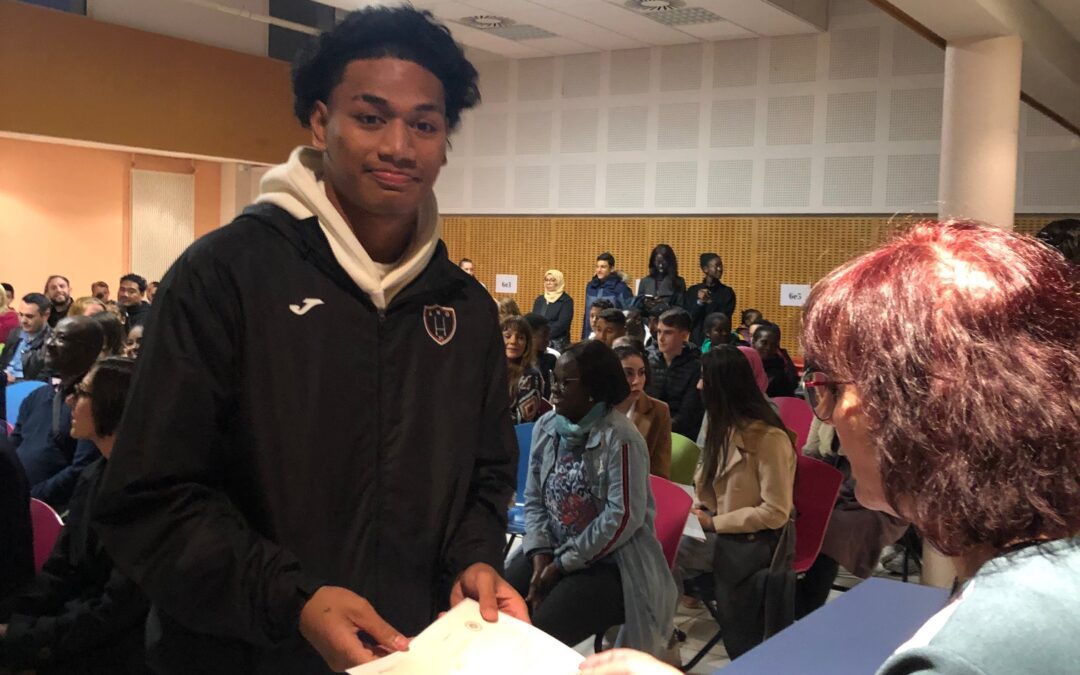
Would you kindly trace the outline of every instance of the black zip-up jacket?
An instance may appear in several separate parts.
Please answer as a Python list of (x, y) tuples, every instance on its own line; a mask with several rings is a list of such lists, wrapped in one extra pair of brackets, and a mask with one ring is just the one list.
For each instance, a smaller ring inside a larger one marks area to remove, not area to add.
[[(735, 322), (733, 315), (736, 305), (736, 294), (732, 288), (722, 283), (718, 282), (711, 287), (704, 283), (696, 284), (687, 289), (682, 298), (682, 306), (691, 316), (692, 327), (690, 339), (694, 344), (702, 345), (705, 339), (704, 322), (706, 317), (710, 314), (718, 312), (723, 313)], [(703, 289), (710, 289), (711, 296), (709, 301), (705, 303), (698, 303), (698, 293)]]
[(560, 344), (569, 344), (569, 332), (574, 313), (574, 299), (565, 292), (553, 303), (548, 303), (543, 294), (539, 295), (534, 302), (532, 311), (545, 317), (549, 321), (550, 331), (550, 342)]
[(645, 390), (647, 394), (668, 404), (672, 421), (672, 431), (683, 435), (693, 440), (697, 438), (704, 415), (704, 406), (700, 393), (697, 389), (697, 382), (701, 375), (701, 352), (695, 345), (685, 344), (681, 353), (675, 357), (669, 367), (662, 353), (657, 350), (649, 354), (651, 374)]
[[(514, 493), (517, 449), (510, 420), (504, 349), (493, 302), (481, 285), (450, 262), (442, 242), (424, 271), (379, 312), (336, 261), (315, 217), (299, 221), (273, 205), (255, 205), (230, 224), (196, 241), (165, 276), (155, 300), (127, 407), (99, 500), (96, 518), (101, 538), (118, 566), (143, 588), (153, 604), (148, 631), (150, 664), (161, 673), (322, 673), (330, 671), (298, 632), (299, 611), (319, 585), (343, 585), (368, 599), (381, 616), (405, 635), (416, 635), (447, 606), (452, 582), (468, 565), (483, 561), (501, 572), (507, 507)], [(425, 322), (425, 309), (441, 312), (439, 322)]]

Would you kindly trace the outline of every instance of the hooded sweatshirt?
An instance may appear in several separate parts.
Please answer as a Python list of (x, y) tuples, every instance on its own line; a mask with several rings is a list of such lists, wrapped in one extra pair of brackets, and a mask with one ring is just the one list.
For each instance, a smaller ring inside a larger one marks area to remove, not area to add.
[(312, 147), (300, 146), (292, 152), (288, 161), (269, 170), (260, 182), (260, 194), (255, 203), (269, 203), (280, 207), (300, 221), (317, 215), (319, 225), (327, 239), (336, 260), (362, 291), (368, 294), (373, 304), (380, 310), (386, 309), (393, 297), (418, 276), (431, 260), (441, 235), (436, 199), (432, 193), (420, 204), (416, 232), (401, 258), (392, 264), (379, 264), (372, 260), (345, 219), (329, 200), (323, 179), (322, 152)]

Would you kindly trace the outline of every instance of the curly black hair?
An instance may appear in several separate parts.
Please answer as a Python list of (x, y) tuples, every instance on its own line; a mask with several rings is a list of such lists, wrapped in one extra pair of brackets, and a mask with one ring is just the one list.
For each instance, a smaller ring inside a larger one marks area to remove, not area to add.
[(332, 30), (322, 34), (300, 53), (292, 68), (292, 82), (294, 97), (294, 114), (305, 128), (309, 128), (309, 117), (316, 102), (326, 102), (333, 88), (339, 84), (349, 63), (357, 59), (395, 58), (415, 63), (433, 73), (441, 82), (444, 90), (447, 125), (452, 132), (458, 126), (462, 110), (472, 108), (480, 102), (477, 72), (444, 25), (436, 21), (431, 13), (404, 6), (394, 7), (372, 6), (349, 14), (344, 21)]

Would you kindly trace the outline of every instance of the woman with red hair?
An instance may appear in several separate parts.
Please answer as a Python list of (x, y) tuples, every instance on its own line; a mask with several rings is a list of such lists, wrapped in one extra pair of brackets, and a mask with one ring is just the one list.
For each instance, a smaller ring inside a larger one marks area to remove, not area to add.
[[(804, 383), (816, 416), (835, 425), (857, 481), (856, 496), (863, 505), (909, 519), (931, 545), (956, 559), (959, 584), (948, 605), (883, 665), (879, 675), (919, 673), (1076, 673), (1080, 659), (1080, 393), (1080, 269), (1032, 238), (989, 227), (965, 223), (921, 223), (879, 248), (836, 269), (814, 288), (804, 309), (803, 350), (810, 365)], [(633, 654), (611, 654), (586, 663), (585, 672), (613, 674), (662, 672)]]

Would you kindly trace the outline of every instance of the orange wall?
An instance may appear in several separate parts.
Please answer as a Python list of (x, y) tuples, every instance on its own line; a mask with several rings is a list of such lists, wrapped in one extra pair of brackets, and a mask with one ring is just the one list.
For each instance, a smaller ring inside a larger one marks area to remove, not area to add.
[(195, 174), (195, 237), (219, 227), (221, 166), (214, 162), (167, 158), (46, 143), (0, 138), (0, 280), (14, 284), (18, 298), (31, 291), (41, 292), (46, 276), (57, 272), (71, 278), (75, 297), (89, 294), (90, 283), (101, 278), (109, 282), (114, 296), (119, 277), (129, 271), (130, 195), (130, 172), (132, 168)]
[(0, 115), (0, 131), (13, 132), (275, 164), (284, 161), (293, 147), (309, 139), (291, 115), (292, 103), (287, 63), (114, 25), (9, 0), (0, 0), (0, 91), (4, 92)]

